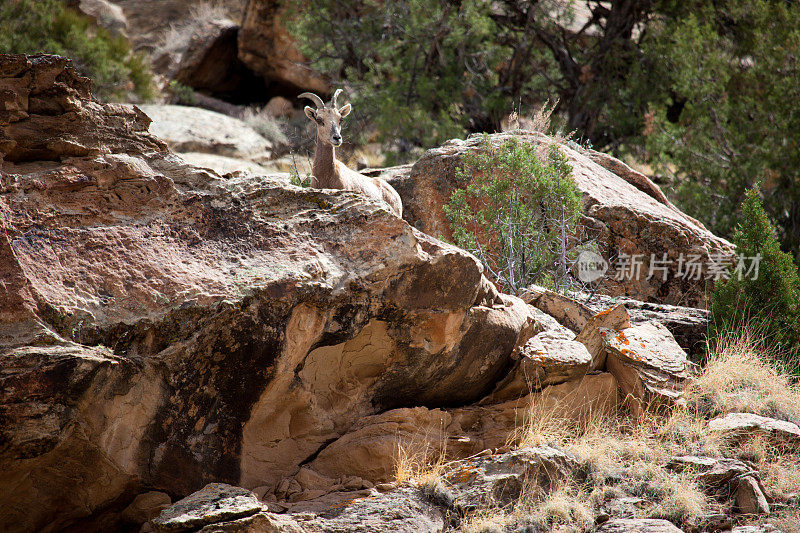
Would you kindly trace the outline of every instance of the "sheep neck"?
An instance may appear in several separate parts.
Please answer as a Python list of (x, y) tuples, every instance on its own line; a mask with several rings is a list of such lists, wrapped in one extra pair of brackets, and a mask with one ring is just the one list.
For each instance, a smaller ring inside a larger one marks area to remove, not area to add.
[(335, 163), (335, 147), (328, 143), (324, 142), (317, 138), (316, 145), (315, 157), (312, 169), (313, 174), (320, 186), (324, 188), (341, 188), (340, 178), (337, 171)]

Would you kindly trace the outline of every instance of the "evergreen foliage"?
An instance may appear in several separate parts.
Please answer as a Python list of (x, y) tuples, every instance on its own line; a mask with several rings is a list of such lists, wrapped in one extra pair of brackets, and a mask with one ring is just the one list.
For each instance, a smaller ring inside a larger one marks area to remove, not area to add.
[(663, 25), (654, 25), (645, 47), (646, 55), (661, 64), (657, 78), (667, 92), (661, 96), (651, 94), (651, 110), (643, 137), (651, 163), (663, 174), (674, 176), (678, 185), (678, 204), (689, 213), (701, 219), (715, 232), (727, 236), (733, 232), (746, 191), (762, 176), (761, 192), (767, 212), (777, 223), (778, 236), (785, 248), (800, 258), (800, 132), (800, 3), (764, 0), (729, 0), (711, 3), (699, 1), (662, 2)]
[(488, 15), (489, 3), (416, 0), (358, 0), (346, 3), (324, 0), (317, 2), (297, 2), (289, 24), (290, 30), (298, 37), (302, 52), (313, 61), (313, 65), (337, 79), (347, 79), (356, 112), (365, 114), (378, 129), (380, 140), (408, 159), (410, 148), (436, 146), (450, 138), (463, 136), (467, 131), (489, 131), (505, 109), (495, 68), (501, 60), (500, 45), (493, 42), (497, 29)]
[(741, 327), (762, 333), (773, 346), (778, 346), (777, 352), (785, 354), (796, 365), (795, 357), (800, 349), (800, 278), (797, 267), (790, 254), (781, 251), (775, 230), (761, 203), (756, 188), (746, 192), (746, 198), (742, 206), (742, 220), (735, 231), (734, 240), (738, 254), (747, 258), (760, 257), (757, 277), (744, 275), (734, 269), (730, 279), (717, 282), (712, 297), (709, 335), (712, 346), (728, 332)]
[(129, 43), (124, 37), (111, 35), (107, 30), (95, 26), (92, 20), (67, 7), (61, 0), (10, 0), (0, 4), (0, 53), (50, 53), (64, 56), (73, 60), (73, 65), (83, 75), (93, 79), (95, 95), (104, 100), (128, 100), (131, 93), (144, 100), (150, 99), (153, 95), (151, 72), (143, 55), (131, 52)]
[(533, 283), (549, 286), (557, 290), (569, 289), (570, 261), (576, 253), (572, 245), (577, 219), (581, 211), (580, 195), (571, 177), (572, 168), (556, 145), (550, 145), (544, 158), (540, 158), (535, 147), (513, 138), (495, 147), (486, 135), (480, 149), (464, 155), (455, 177), (463, 187), (454, 191), (444, 211), (452, 226), (456, 243), (468, 250), (481, 260), (488, 274), (507, 290), (514, 292)]

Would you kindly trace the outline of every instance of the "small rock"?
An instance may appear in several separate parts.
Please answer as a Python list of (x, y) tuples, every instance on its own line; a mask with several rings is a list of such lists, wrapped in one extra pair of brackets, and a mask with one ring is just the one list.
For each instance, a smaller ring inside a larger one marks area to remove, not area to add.
[(682, 533), (680, 529), (670, 522), (665, 520), (657, 519), (614, 519), (606, 522), (597, 529), (597, 533)]
[(709, 421), (707, 428), (711, 431), (728, 433), (734, 436), (754, 432), (760, 432), (772, 437), (780, 443), (795, 446), (800, 445), (800, 427), (794, 423), (765, 417), (749, 413), (731, 413), (726, 416)]
[(586, 374), (592, 362), (592, 356), (583, 344), (573, 339), (571, 333), (564, 334), (559, 331), (544, 331), (534, 336), (511, 354), (516, 361), (506, 378), (499, 383), (491, 396), (491, 401), (499, 402), (524, 396), (532, 390), (539, 390), (550, 385), (555, 385), (578, 379)]
[(256, 495), (245, 489), (220, 483), (211, 483), (202, 489), (179, 501), (162, 512), (152, 523), (158, 533), (176, 532), (199, 528), (207, 525), (252, 515), (261, 511), (263, 507)]
[(680, 456), (672, 459), (668, 465), (668, 468), (679, 471), (689, 468), (698, 472), (698, 480), (706, 486), (714, 488), (720, 488), (736, 477), (745, 474), (756, 474), (753, 469), (741, 461), (728, 458), (721, 458), (719, 459), (707, 457), (687, 456)]
[(592, 357), (590, 371), (601, 369), (605, 366), (606, 352), (606, 343), (601, 333), (601, 328), (618, 331), (630, 327), (630, 318), (624, 306), (620, 304), (612, 308), (599, 312), (588, 319), (575, 340), (584, 344)]
[(669, 331), (663, 325), (656, 323), (647, 323), (623, 329), (614, 329), (600, 328), (600, 332), (605, 344), (605, 369), (616, 377), (622, 397), (631, 399), (630, 404), (636, 414), (644, 405), (677, 402), (682, 398), (685, 383), (690, 377), (686, 352), (676, 342)]
[(578, 464), (576, 459), (569, 454), (548, 446), (522, 448), (499, 456), (476, 457), (454, 463), (444, 476), (455, 507), (466, 512), (488, 505), (506, 505), (518, 497), (524, 488), (526, 481), (532, 479), (539, 479), (551, 481), (567, 477)]
[(761, 484), (757, 478), (751, 475), (737, 477), (736, 483), (735, 501), (738, 508), (741, 513), (758, 515), (770, 513), (770, 507), (764, 494)]
[(264, 109), (264, 111), (274, 118), (286, 117), (290, 117), (294, 110), (291, 102), (286, 98), (279, 96), (275, 96), (268, 101)]

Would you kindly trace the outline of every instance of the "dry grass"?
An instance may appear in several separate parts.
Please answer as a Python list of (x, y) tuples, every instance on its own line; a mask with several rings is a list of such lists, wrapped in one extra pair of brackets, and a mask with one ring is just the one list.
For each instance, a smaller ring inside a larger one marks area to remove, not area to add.
[(186, 18), (172, 24), (162, 37), (156, 56), (162, 53), (183, 53), (188, 47), (194, 34), (204, 25), (210, 22), (228, 19), (230, 18), (230, 10), (220, 1), (201, 1), (192, 6)]
[(696, 380), (686, 391), (686, 398), (690, 407), (705, 416), (715, 416), (731, 412), (743, 411), (780, 419), (797, 420), (800, 415), (800, 389), (790, 379), (785, 369), (775, 362), (776, 358), (753, 333), (746, 331), (742, 334), (724, 339), (710, 356), (703, 370)]
[(448, 463), (446, 455), (446, 446), (434, 446), (429, 439), (412, 439), (398, 445), (396, 452), (395, 467), (395, 480), (399, 483), (411, 483), (420, 486), (426, 484), (433, 483), (441, 478)]
[[(610, 503), (626, 497), (637, 499), (632, 512), (641, 518), (664, 518), (684, 528), (698, 528), (704, 515), (730, 513), (732, 503), (714, 491), (707, 492), (698, 483), (692, 471), (675, 472), (666, 467), (672, 458), (679, 455), (730, 457), (748, 461), (758, 469), (775, 511), (769, 518), (776, 525), (781, 524), (785, 531), (800, 531), (800, 514), (795, 509), (800, 498), (800, 452), (778, 447), (769, 438), (755, 434), (748, 438), (729, 441), (707, 431), (708, 419), (730, 412), (742, 411), (797, 421), (800, 404), (800, 390), (762, 348), (757, 337), (744, 335), (722, 344), (686, 392), (687, 405), (633, 419), (623, 415), (594, 413), (582, 418), (563, 418), (552, 405), (531, 403), (508, 440), (513, 447), (549, 445), (571, 452), (582, 466), (568, 482), (545, 489), (534, 484), (510, 507), (481, 509), (461, 520), (461, 530), (472, 533), (492, 533), (527, 526), (543, 531), (590, 531), (595, 518)], [(425, 458), (417, 453), (414, 460), (406, 458), (397, 477), (416, 478), (432, 494), (445, 489), (439, 480), (448, 467), (443, 453)]]
[(272, 144), (276, 151), (280, 151), (281, 147), (283, 152), (288, 151), (289, 140), (283, 129), (280, 121), (268, 113), (262, 108), (253, 106), (246, 108), (241, 118), (246, 123), (261, 136)]
[(526, 525), (533, 525), (540, 530), (551, 531), (590, 531), (594, 522), (595, 512), (589, 503), (589, 496), (584, 489), (572, 484), (564, 484), (549, 493), (540, 501), (528, 501), (519, 506), (516, 513), (522, 517)]

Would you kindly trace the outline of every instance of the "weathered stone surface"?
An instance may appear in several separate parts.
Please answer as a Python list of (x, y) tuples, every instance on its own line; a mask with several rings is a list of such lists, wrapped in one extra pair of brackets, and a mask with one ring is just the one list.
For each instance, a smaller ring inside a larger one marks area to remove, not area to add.
[[(199, 152), (189, 152), (187, 153), (179, 153), (180, 157), (188, 163), (195, 166), (212, 170), (220, 175), (224, 175), (235, 172), (244, 172), (248, 174), (260, 176), (269, 175), (277, 175), (263, 166), (254, 162), (247, 160), (212, 154)], [(280, 181), (288, 185), (290, 182), (290, 175), (284, 172), (279, 178)]]
[(603, 332), (604, 330), (616, 331), (620, 331), (630, 327), (630, 318), (625, 307), (620, 304), (612, 308), (604, 310), (588, 318), (582, 329), (576, 337), (576, 341), (580, 342), (585, 345), (592, 357), (592, 361), (590, 366), (590, 370), (594, 370), (601, 369), (605, 367), (607, 353), (607, 346)]
[(73, 73), (63, 58), (0, 56), (1, 108), (11, 110), (0, 117), (0, 275), (0, 381), (0, 466), (5, 484), (0, 503), (0, 529), (30, 531), (63, 529), (90, 515), (127, 507), (140, 492), (155, 490), (182, 498), (211, 482), (272, 489), (364, 417), (391, 409), (424, 405), (430, 408), (469, 404), (487, 395), (512, 364), (510, 355), (537, 327), (528, 305), (516, 298), (496, 294), (472, 256), (423, 234), (356, 193), (287, 187), (259, 177), (237, 176), (226, 179), (187, 164), (147, 131), (150, 119), (136, 108), (92, 102), (89, 82)]
[[(516, 400), (499, 403), (490, 395), (478, 405), (449, 409), (427, 409), (423, 407), (396, 409), (363, 418), (353, 425), (347, 433), (321, 450), (307, 466), (317, 474), (330, 479), (339, 479), (348, 474), (358, 476), (375, 484), (394, 479), (400, 449), (407, 455), (436, 455), (442, 449), (455, 458), (470, 456), (485, 450), (502, 448), (514, 437), (520, 425), (530, 414), (531, 403), (543, 411), (566, 420), (584, 420), (593, 415), (614, 413), (618, 399), (617, 384), (612, 375), (603, 373), (585, 376), (581, 379), (549, 387)], [(293, 489), (288, 489), (292, 481), (286, 480), (281, 497), (291, 492), (301, 493), (305, 488), (302, 478)]]
[(448, 412), (438, 409), (429, 410), (423, 407), (397, 409), (364, 418), (359, 421), (343, 436), (323, 449), (309, 466), (321, 474), (332, 477), (340, 477), (346, 474), (355, 475), (375, 483), (391, 481), (394, 476), (400, 446), (408, 447), (410, 451), (420, 451), (428, 446), (433, 449), (440, 448), (447, 437), (447, 429), (453, 417)]
[(739, 511), (744, 514), (770, 514), (770, 507), (759, 479), (753, 475), (740, 476), (736, 481), (735, 498), (736, 505)]
[(226, 521), (252, 515), (262, 510), (263, 506), (255, 495), (251, 492), (242, 488), (219, 483), (212, 483), (172, 505), (163, 511), (153, 522), (158, 533), (177, 532), (195, 530), (209, 524)]
[[(643, 193), (641, 184), (632, 185), (630, 176), (626, 179), (596, 163), (583, 151), (572, 146), (561, 146), (573, 169), (573, 179), (581, 192), (585, 217), (584, 223), (596, 237), (604, 257), (608, 259), (623, 254), (643, 254), (642, 276), (617, 280), (607, 276), (600, 291), (612, 295), (626, 295), (640, 300), (705, 307), (711, 286), (711, 281), (685, 279), (676, 272), (679, 254), (700, 256), (701, 262), (707, 262), (710, 256), (731, 255), (734, 249), (729, 242), (715, 236), (695, 220), (654, 197), (655, 184)], [(403, 198), (405, 219), (428, 234), (452, 238), (452, 231), (442, 209), (456, 186), (455, 172), (465, 152), (478, 149), (482, 141), (479, 135), (463, 140), (453, 140), (438, 148), (430, 150), (407, 172), (401, 172), (388, 180)], [(543, 134), (517, 131), (491, 135), (490, 142), (498, 144), (513, 137), (540, 148), (553, 141)], [(651, 254), (660, 261), (663, 253), (671, 261), (666, 281), (659, 275), (647, 277)]]
[(681, 530), (669, 521), (658, 519), (611, 519), (597, 528), (597, 533), (681, 533)]
[(674, 207), (657, 185), (643, 174), (633, 169), (629, 166), (621, 161), (605, 153), (596, 151), (591, 149), (583, 149), (583, 151), (592, 161), (621, 178), (634, 187), (651, 197), (658, 202), (670, 207)]
[(538, 286), (533, 285), (526, 288), (520, 296), (525, 301), (558, 320), (560, 324), (577, 333), (583, 330), (589, 318), (596, 314), (619, 305), (624, 305), (632, 324), (655, 322), (662, 324), (670, 331), (678, 344), (690, 355), (697, 355), (704, 353), (708, 320), (708, 311), (703, 309), (640, 301), (621, 296), (613, 297), (601, 294), (589, 294), (582, 291), (568, 295), (560, 294)]
[(624, 297), (610, 297), (605, 295), (597, 294), (590, 299), (578, 298), (593, 314), (620, 304), (624, 305), (630, 317), (631, 324), (636, 325), (646, 323), (658, 323), (666, 327), (673, 336), (676, 342), (690, 355), (698, 355), (705, 353), (709, 311), (704, 309), (648, 302), (644, 302)]
[(718, 488), (726, 486), (733, 479), (741, 475), (754, 473), (753, 469), (741, 461), (728, 458), (720, 458), (689, 456), (680, 456), (672, 459), (668, 466), (677, 471), (682, 471), (688, 468), (696, 472), (698, 480), (705, 485), (712, 488)]
[(496, 456), (477, 457), (452, 463), (442, 477), (447, 490), (452, 497), (452, 506), (465, 513), (482, 508), (502, 507), (510, 504), (517, 500), (524, 489), (526, 483), (536, 479), (546, 491), (550, 483), (556, 483), (565, 479), (578, 467), (578, 460), (569, 453), (547, 446), (522, 448)]
[(711, 420), (708, 424), (708, 430), (716, 432), (721, 432), (735, 437), (754, 432), (759, 432), (771, 437), (781, 444), (796, 446), (800, 446), (800, 427), (792, 422), (778, 420), (749, 413), (730, 413), (722, 417)]
[(735, 459), (688, 456), (680, 456), (672, 459), (668, 465), (669, 468), (679, 471), (689, 469), (696, 473), (696, 478), (707, 488), (732, 496), (739, 511), (745, 514), (769, 514), (770, 509), (761, 480), (757, 471), (743, 462)]
[(401, 533), (431, 533), (444, 531), (446, 522), (441, 509), (423, 497), (418, 490), (408, 487), (402, 487), (386, 493), (380, 493), (374, 490), (362, 491), (358, 493), (345, 493), (329, 500), (322, 499), (293, 506), (289, 514), (302, 527), (302, 531), (339, 533), (352, 532), (364, 533), (386, 531), (395, 531)]
[(539, 390), (545, 387), (579, 379), (587, 373), (592, 362), (592, 357), (584, 344), (575, 340), (573, 334), (560, 331), (545, 331), (534, 336), (511, 355), (517, 361), (506, 378), (499, 383), (492, 396), (496, 401), (503, 401), (523, 396), (534, 390)]
[(658, 324), (643, 324), (622, 330), (600, 329), (607, 346), (605, 368), (617, 378), (622, 396), (632, 398), (638, 403), (650, 404), (676, 401), (682, 398), (683, 390), (686, 382), (690, 377), (686, 355), (665, 327)]
[(239, 56), (242, 62), (252, 70), (266, 79), (291, 88), (299, 92), (306, 90), (322, 95), (327, 94), (330, 88), (328, 80), (318, 72), (310, 68), (306, 59), (298, 50), (291, 36), (283, 24), (286, 3), (282, 0), (252, 0), (248, 3), (238, 40)]
[(138, 107), (154, 121), (150, 125), (150, 132), (165, 141), (176, 152), (198, 152), (252, 161), (256, 163), (269, 161), (271, 144), (249, 126), (244, 121), (208, 110), (193, 107), (170, 105), (142, 105)]
[(132, 525), (135, 527), (158, 517), (162, 511), (171, 505), (171, 499), (167, 494), (156, 491), (152, 491), (139, 494), (121, 514), (122, 521)]
[(584, 328), (576, 337), (576, 341), (584, 343), (592, 358), (589, 370), (604, 370), (614, 375), (619, 384), (621, 396), (634, 414), (640, 414), (645, 406), (682, 401), (683, 390), (695, 365), (688, 361), (686, 354), (663, 325), (653, 322), (631, 326), (629, 316), (624, 306), (620, 304), (612, 308), (602, 311), (588, 319)]
[(419, 490), (409, 487), (403, 487), (384, 493), (373, 490), (332, 493), (314, 500), (294, 503), (284, 515), (265, 511), (240, 519), (216, 523), (200, 529), (200, 533), (358, 533), (385, 532), (414, 533), (440, 533), (444, 531), (446, 522), (441, 510), (423, 496)]
[[(523, 300), (557, 320), (563, 326), (576, 333), (580, 333), (585, 327), (590, 318), (602, 310), (594, 310), (576, 299), (566, 295), (558, 293), (536, 285), (530, 285), (519, 295)], [(614, 306), (609, 306), (602, 309), (603, 310)]]

